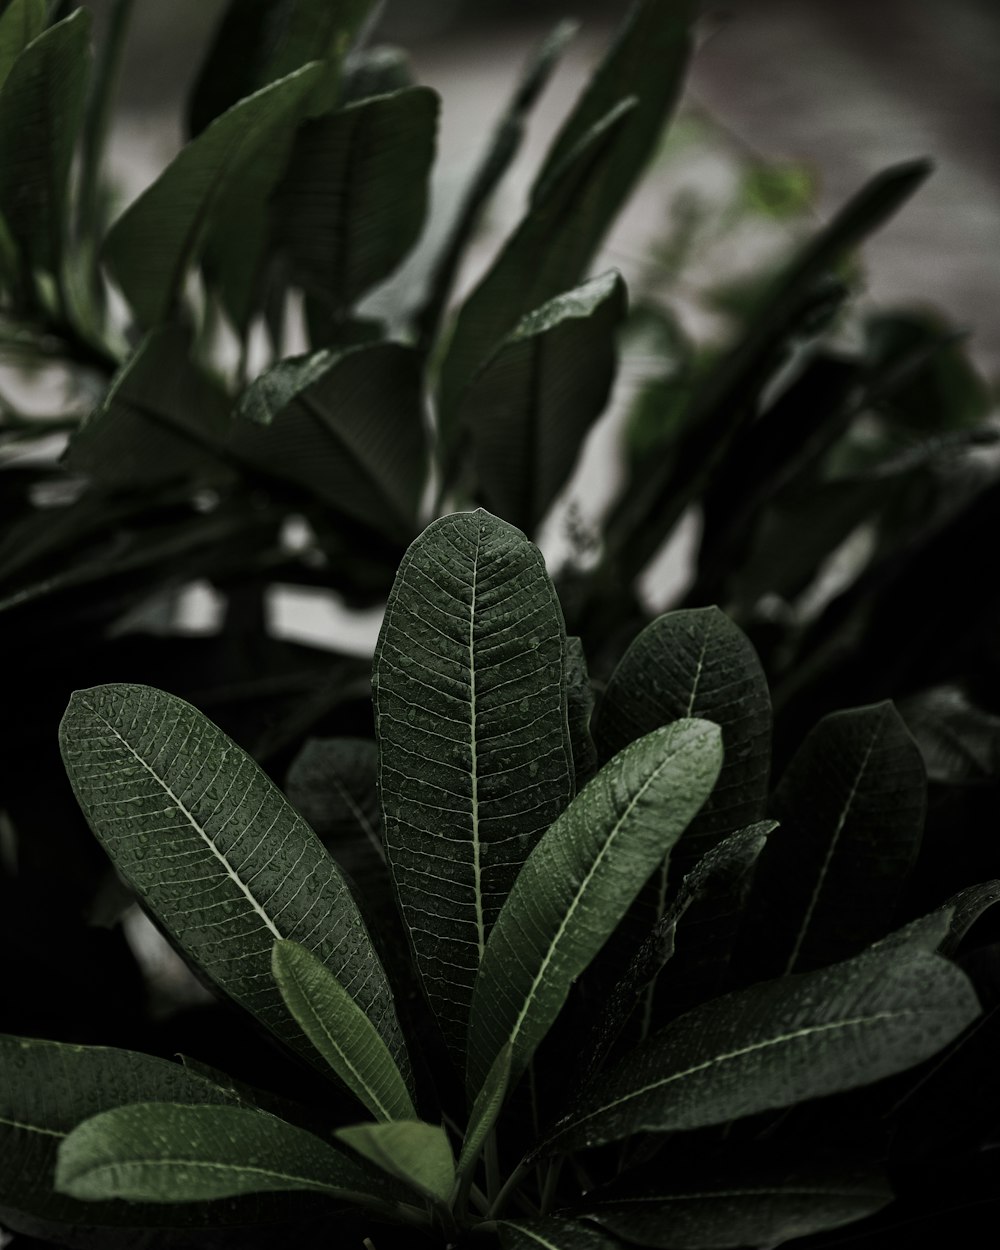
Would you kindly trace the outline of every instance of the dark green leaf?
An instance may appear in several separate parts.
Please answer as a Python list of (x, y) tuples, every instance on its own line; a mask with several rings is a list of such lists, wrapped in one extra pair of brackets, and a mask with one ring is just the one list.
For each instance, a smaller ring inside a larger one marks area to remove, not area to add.
[(46, 22), (46, 0), (11, 0), (0, 16), (0, 88), (6, 80), (15, 61), (28, 45), (43, 32)]
[(650, 1038), (583, 1093), (576, 1108), (559, 1122), (545, 1147), (565, 1150), (615, 1141), (641, 1131), (661, 1132), (698, 1128), (866, 1085), (917, 1064), (943, 1048), (979, 1015), (979, 1005), (969, 980), (950, 962), (922, 951), (890, 946), (829, 968), (759, 984), (695, 1008)]
[(595, 249), (585, 227), (603, 190), (608, 167), (625, 134), (635, 102), (630, 99), (611, 111), (588, 131), (554, 175), (543, 196), (533, 205), (488, 271), (461, 308), (442, 369), (439, 392), (439, 422), (445, 458), (451, 457), (458, 432), (458, 406), (463, 392), (481, 366), (525, 315), (580, 281)]
[(275, 134), (296, 121), (301, 107), (319, 80), (321, 68), (314, 64), (286, 76), (233, 106), (186, 146), (157, 179), (112, 226), (104, 243), (104, 259), (140, 322), (151, 327), (169, 318), (181, 293), (187, 271), (200, 255), (209, 231), (225, 199)]
[(225, 993), (252, 1012), (281, 1039), (315, 1060), (315, 1054), (286, 1008), (271, 975), (271, 952), (276, 938), (299, 941), (320, 958), (372, 1020), (397, 1063), (406, 1070), (406, 1056), (388, 984), (346, 883), (318, 840), (257, 765), (208, 720), (184, 701), (144, 686), (108, 685), (73, 694), (59, 734), (68, 775), (86, 817), (120, 872), (175, 942)]
[(535, 532), (572, 472), (587, 434), (607, 403), (617, 365), (616, 335), (626, 312), (626, 291), (620, 275), (610, 272), (558, 296), (522, 318), (477, 373), (462, 394), (457, 421), (469, 434), (479, 489), (488, 507), (529, 533)]
[(480, 1151), (498, 1119), (509, 1088), (511, 1064), (511, 1046), (505, 1046), (498, 1055), (472, 1105), (457, 1167), (460, 1176), (475, 1165)]
[(612, 1237), (591, 1225), (563, 1218), (551, 1218), (512, 1221), (504, 1220), (498, 1223), (499, 1240), (502, 1250), (615, 1250), (619, 1243)]
[(100, 1113), (76, 1127), (59, 1146), (55, 1185), (60, 1192), (84, 1200), (123, 1199), (172, 1204), (271, 1191), (310, 1190), (349, 1199), (373, 1194), (373, 1182), (350, 1159), (308, 1132), (262, 1112), (244, 1107), (209, 1107), (160, 1102), (132, 1104)]
[(67, 183), (82, 112), (89, 66), (90, 11), (82, 8), (32, 41), (14, 63), (0, 92), (0, 212), (29, 270), (42, 269), (60, 281), (64, 240), (67, 227)]
[(178, 481), (217, 481), (231, 475), (224, 458), (230, 431), (230, 404), (224, 392), (192, 361), (190, 334), (171, 325), (147, 336), (115, 377), (103, 402), (87, 419), (72, 438), (64, 459), (68, 468), (113, 489), (143, 489)]
[(487, 943), (473, 997), (470, 1021), (467, 1084), (470, 1095), (478, 1091), (498, 1054), (508, 1043), (512, 1049), (512, 1082), (520, 1076), (563, 1005), (574, 981), (589, 965), (643, 885), (705, 801), (717, 779), (723, 759), (719, 728), (704, 721), (680, 720), (633, 743), (601, 770), (545, 833), (520, 872)]
[(356, 1125), (336, 1130), (336, 1138), (389, 1174), (426, 1195), (441, 1202), (447, 1202), (452, 1192), (455, 1181), (454, 1161), (447, 1134), (442, 1127), (415, 1120), (400, 1120), (389, 1123)]
[(891, 702), (825, 716), (807, 737), (783, 776), (772, 800), (771, 813), (781, 826), (769, 839), (758, 864), (745, 932), (746, 967), (759, 976), (817, 968), (857, 953), (889, 928), (921, 843), (926, 806), (926, 780), (921, 754)]
[(349, 874), (363, 887), (366, 877), (379, 875), (386, 865), (377, 792), (377, 747), (371, 739), (353, 738), (308, 739), (293, 762), (286, 781), (286, 793), (290, 801), (324, 842)]
[(456, 1056), (463, 1054), (468, 1010), (487, 937), (524, 860), (572, 794), (572, 762), (563, 679), (565, 626), (540, 553), (519, 531), (483, 511), (453, 515), (434, 522), (408, 549), (392, 590), (375, 657), (373, 687), (386, 844), (401, 907), (427, 993)]
[(802, 1162), (801, 1158), (755, 1159), (666, 1175), (662, 1166), (643, 1168), (594, 1195), (587, 1214), (630, 1244), (667, 1250), (721, 1250), (745, 1246), (775, 1246), (795, 1238), (838, 1227), (874, 1213), (892, 1200), (893, 1195), (884, 1175), (874, 1167), (839, 1161)]
[(344, 1083), (378, 1120), (406, 1120), (416, 1118), (415, 1110), (404, 1080), (381, 1036), (345, 988), (310, 951), (294, 942), (280, 940), (275, 942), (272, 958), (272, 970), (287, 1008), (318, 1051)]
[(567, 637), (566, 642), (566, 674), (568, 718), (573, 757), (576, 791), (581, 790), (597, 771), (598, 764), (597, 754), (591, 731), (595, 699), (582, 642), (578, 637)]
[(1000, 776), (1000, 717), (976, 707), (961, 688), (944, 686), (925, 691), (900, 703), (900, 713), (921, 750), (929, 781), (945, 784), (966, 784), (990, 780)]
[(439, 98), (426, 87), (413, 87), (393, 94), (360, 101), (301, 128), (292, 160), (275, 199), (276, 237), (291, 256), (293, 277), (306, 293), (329, 306), (339, 317), (374, 285), (389, 275), (404, 259), (420, 235), (427, 207), (429, 174), (435, 151)]

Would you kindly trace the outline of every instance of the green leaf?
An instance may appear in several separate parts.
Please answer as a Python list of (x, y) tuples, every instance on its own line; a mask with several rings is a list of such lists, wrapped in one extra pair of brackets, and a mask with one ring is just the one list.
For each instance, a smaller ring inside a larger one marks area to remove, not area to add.
[(685, 872), (726, 834), (763, 819), (767, 800), (770, 760), (771, 708), (767, 681), (754, 648), (742, 631), (717, 607), (674, 611), (656, 618), (634, 639), (613, 673), (599, 707), (594, 735), (600, 759), (607, 760), (631, 741), (682, 716), (713, 721), (721, 727), (725, 757), (718, 785), (684, 835), (673, 861)]
[(15, 61), (0, 91), (0, 211), (29, 271), (41, 269), (59, 280), (67, 225), (67, 185), (77, 132), (81, 121), (89, 67), (90, 10), (80, 9), (33, 40)]
[(564, 21), (557, 26), (530, 55), (513, 95), (493, 133), (486, 151), (465, 192), (454, 223), (429, 281), (429, 293), (417, 317), (422, 347), (429, 348), (436, 335), (460, 265), (487, 203), (517, 154), (523, 140), (528, 116), (545, 87), (576, 27), (574, 23)]
[(100, 1047), (88, 1047), (0, 1035), (0, 1178), (0, 1207), (4, 1212), (4, 1223), (17, 1227), (15, 1212), (25, 1219), (45, 1222), (45, 1226), (87, 1225), (108, 1228), (155, 1224), (173, 1227), (199, 1227), (212, 1220), (218, 1225), (250, 1223), (266, 1215), (265, 1208), (253, 1203), (225, 1204), (210, 1212), (185, 1204), (172, 1207), (169, 1213), (119, 1205), (83, 1206), (75, 1199), (56, 1193), (53, 1187), (57, 1151), (62, 1140), (82, 1120), (113, 1107), (147, 1098), (225, 1105), (238, 1103), (236, 1095), (172, 1062), (129, 1051)]
[(461, 1149), (457, 1170), (460, 1176), (474, 1166), (487, 1137), (497, 1123), (510, 1084), (511, 1056), (511, 1046), (505, 1046), (499, 1053), (473, 1103)]
[(413, 87), (388, 95), (360, 101), (302, 127), (289, 167), (274, 201), (276, 238), (290, 254), (293, 279), (311, 296), (330, 306), (340, 317), (369, 289), (389, 275), (404, 259), (421, 233), (427, 208), (429, 176), (435, 152), (439, 97), (427, 87)]
[(621, 276), (611, 271), (551, 300), (523, 318), (471, 380), (460, 401), (457, 422), (469, 432), (478, 485), (487, 507), (529, 533), (535, 532), (572, 472), (586, 437), (608, 400), (617, 365), (616, 334), (625, 316), (627, 297)]
[(572, 794), (572, 762), (563, 679), (565, 633), (560, 608), (539, 551), (513, 527), (483, 511), (448, 516), (431, 524), (407, 551), (393, 586), (375, 655), (373, 689), (386, 845), (400, 904), (427, 994), (456, 1057), (462, 1056), (472, 990), (489, 933), (523, 862)]
[(339, 103), (343, 106), (376, 96), (391, 94), (416, 85), (413, 68), (407, 52), (403, 49), (387, 45), (376, 45), (358, 49), (349, 56), (343, 68), (343, 78)]
[(272, 958), (272, 969), (286, 1006), (315, 1047), (338, 1076), (378, 1120), (407, 1120), (417, 1116), (405, 1082), (386, 1045), (372, 1023), (341, 984), (311, 952), (294, 942), (280, 940), (275, 942)]
[(103, 257), (140, 322), (151, 327), (169, 318), (179, 298), (188, 269), (197, 261), (223, 200), (274, 135), (296, 120), (301, 106), (319, 79), (320, 67), (314, 64), (295, 72), (240, 101), (211, 124), (200, 136), (188, 143), (158, 178), (113, 224), (104, 242)]
[(386, 864), (381, 825), (381, 816), (376, 788), (378, 767), (377, 747), (370, 738), (345, 738), (308, 739), (294, 760), (287, 776), (285, 791), (289, 800), (326, 844), (331, 853), (365, 893), (365, 881), (384, 876)]
[(15, 61), (28, 45), (43, 32), (46, 22), (46, 0), (11, 0), (0, 16), (0, 88), (6, 80)]
[(56, 1176), (56, 1189), (80, 1200), (120, 1199), (165, 1203), (208, 1200), (269, 1191), (310, 1190), (348, 1199), (372, 1195), (373, 1183), (350, 1159), (310, 1133), (264, 1113), (245, 1107), (209, 1107), (159, 1102), (123, 1106), (87, 1119), (69, 1134), (59, 1148)]
[(453, 1154), (444, 1128), (415, 1120), (378, 1124), (362, 1124), (337, 1130), (335, 1136), (341, 1141), (386, 1172), (433, 1199), (447, 1203), (454, 1187), (455, 1171)]
[(230, 404), (224, 392), (192, 360), (190, 334), (177, 326), (168, 326), (149, 334), (116, 375), (104, 400), (73, 435), (64, 459), (68, 468), (112, 489), (134, 490), (181, 481), (217, 482), (233, 475), (224, 458), (230, 431)]
[(746, 966), (762, 976), (811, 969), (854, 955), (886, 931), (892, 920), (920, 846), (926, 806), (926, 780), (921, 754), (891, 702), (835, 713), (824, 718), (805, 739), (782, 778), (772, 800), (771, 813), (780, 824), (760, 857), (750, 902), (745, 933)]
[(901, 702), (899, 711), (920, 748), (930, 782), (958, 785), (989, 781), (1000, 775), (1000, 717), (975, 706), (962, 689), (951, 686), (940, 686), (922, 692)]
[(619, 1244), (616, 1239), (591, 1225), (564, 1218), (550, 1217), (541, 1219), (511, 1221), (503, 1220), (498, 1223), (498, 1233), (502, 1250), (616, 1250)]
[(640, 1169), (589, 1197), (588, 1215), (630, 1244), (669, 1250), (722, 1250), (750, 1245), (772, 1246), (861, 1219), (885, 1207), (894, 1196), (882, 1171), (856, 1162), (759, 1158), (759, 1148), (753, 1159), (715, 1164), (709, 1171), (690, 1169), (666, 1173), (661, 1165)]
[(314, 87), (309, 108), (316, 113), (326, 112), (335, 102), (344, 57), (374, 7), (374, 0), (230, 0), (197, 77), (188, 108), (188, 132), (193, 138), (207, 128), (213, 120), (244, 98), (313, 61), (323, 62), (323, 72)]
[(692, 46), (691, 28), (699, 7), (691, 0), (635, 0), (607, 53), (550, 147), (533, 189), (533, 201), (538, 202), (582, 138), (608, 111), (628, 96), (636, 96), (638, 106), (626, 136), (609, 169), (592, 229), (597, 242), (624, 203), (660, 140), (666, 122), (680, 94)]
[(470, 1094), (478, 1091), (498, 1053), (508, 1044), (512, 1047), (512, 1083), (519, 1077), (558, 1014), (576, 978), (587, 968), (643, 885), (708, 797), (723, 762), (719, 728), (704, 721), (681, 720), (633, 743), (601, 770), (543, 836), (520, 872), (487, 943), (471, 1009), (467, 1085)]
[(598, 766), (597, 754), (591, 731), (595, 700), (593, 687), (590, 681), (583, 644), (580, 638), (574, 636), (566, 638), (566, 673), (568, 718), (574, 765), (575, 787), (578, 792), (596, 773)]
[(324, 351), (280, 362), (256, 380), (243, 395), (238, 412), (242, 418), (233, 433), (233, 452), (260, 472), (300, 488), (329, 507), (405, 543), (412, 537), (425, 477), (427, 457), (419, 359), (413, 350), (391, 342), (341, 352)]
[(578, 1105), (557, 1124), (545, 1147), (566, 1150), (612, 1142), (642, 1131), (663, 1132), (698, 1128), (862, 1086), (911, 1067), (942, 1049), (979, 1015), (979, 1005), (969, 980), (953, 964), (923, 951), (889, 946), (832, 967), (763, 983), (701, 1005), (665, 1027), (582, 1093)]
[(60, 743), (69, 778), (88, 822), (122, 875), (178, 947), (227, 995), (250, 1011), (277, 1036), (315, 1062), (315, 1053), (285, 1006), (271, 974), (271, 952), (276, 938), (298, 941), (318, 957), (368, 1015), (398, 1064), (406, 1071), (405, 1050), (385, 976), (346, 883), (316, 837), (257, 765), (197, 710), (178, 698), (140, 685), (108, 685), (74, 693), (60, 728)]
[(459, 431), (458, 408), (465, 387), (523, 316), (581, 281), (595, 247), (585, 227), (604, 188), (608, 167), (626, 131), (635, 104), (631, 99), (616, 107), (590, 129), (559, 168), (545, 192), (531, 208), (459, 312), (441, 374), (439, 388), (439, 427), (446, 460), (451, 456)]

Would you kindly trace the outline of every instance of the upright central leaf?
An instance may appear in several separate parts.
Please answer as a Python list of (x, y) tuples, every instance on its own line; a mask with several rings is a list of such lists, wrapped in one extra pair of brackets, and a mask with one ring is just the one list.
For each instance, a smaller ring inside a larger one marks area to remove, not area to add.
[(539, 551), (518, 530), (483, 511), (448, 516), (429, 526), (407, 551), (391, 594), (375, 658), (373, 686), (380, 759), (379, 780), (388, 858), (426, 991), (450, 1047), (462, 1053), (472, 989), (489, 933), (522, 863), (572, 795), (572, 762), (563, 678), (565, 625)]

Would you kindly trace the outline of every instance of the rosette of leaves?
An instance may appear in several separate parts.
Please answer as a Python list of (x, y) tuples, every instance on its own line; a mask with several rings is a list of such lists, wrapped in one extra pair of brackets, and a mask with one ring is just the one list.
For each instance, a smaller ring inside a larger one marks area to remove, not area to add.
[[(358, 893), (301, 816), (243, 751), (190, 704), (146, 686), (111, 684), (74, 693), (59, 738), (68, 776), (88, 823), (144, 906), (202, 976), (310, 1071), (308, 1105), (297, 1106), (193, 1061), (182, 1065), (118, 1049), (3, 1038), (0, 1200), (5, 1223), (70, 1245), (113, 1245), (146, 1228), (190, 1246), (230, 1233), (247, 1244), (277, 1222), (303, 1246), (353, 1236), (375, 1245), (453, 1245), (468, 1232), (506, 1247), (770, 1245), (874, 1215), (892, 1201), (884, 1130), (924, 1085), (963, 1073), (949, 1057), (982, 1018), (974, 982), (951, 957), (997, 890), (984, 885), (899, 929), (901, 896), (923, 834), (926, 778), (919, 750), (890, 703), (838, 713), (818, 724), (768, 799), (770, 708), (763, 674), (747, 638), (717, 610), (664, 615), (633, 641), (592, 720), (580, 666), (540, 553), (518, 529), (482, 510), (436, 520), (410, 546), (397, 573), (373, 668), (378, 803), (343, 782), (359, 745), (322, 745), (297, 770), (296, 790), (322, 813), (323, 755), (331, 759), (327, 834), (337, 855), (357, 836), (379, 847), (356, 861), (395, 904), (404, 945), (375, 947)], [(393, 994), (401, 970), (404, 961), (423, 992), (418, 1003)], [(605, 964), (616, 973), (606, 990), (582, 974)]]

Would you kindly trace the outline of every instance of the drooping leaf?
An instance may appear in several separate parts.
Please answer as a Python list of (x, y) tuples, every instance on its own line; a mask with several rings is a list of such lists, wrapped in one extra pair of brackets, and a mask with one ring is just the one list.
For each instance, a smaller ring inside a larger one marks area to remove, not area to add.
[(759, 858), (743, 942), (746, 969), (758, 976), (816, 968), (856, 954), (888, 929), (921, 843), (926, 805), (926, 780), (921, 754), (891, 702), (831, 714), (823, 719), (807, 737), (783, 776), (771, 802), (771, 814), (781, 823)]
[(247, 1107), (200, 1106), (161, 1102), (126, 1105), (98, 1114), (76, 1127), (59, 1146), (55, 1186), (60, 1192), (82, 1200), (121, 1199), (172, 1204), (177, 1202), (209, 1200), (270, 1191), (308, 1190), (348, 1199), (378, 1194), (373, 1181), (346, 1156), (312, 1134), (272, 1116)]
[(460, 1176), (474, 1166), (486, 1139), (498, 1120), (510, 1084), (511, 1048), (506, 1045), (499, 1053), (473, 1103), (461, 1149), (457, 1170)]
[(0, 214), (20, 251), (28, 271), (40, 269), (59, 279), (67, 225), (67, 184), (77, 132), (81, 120), (89, 66), (90, 11), (81, 8), (31, 41), (14, 63), (0, 91)]
[(753, 646), (739, 628), (717, 607), (674, 611), (658, 617), (636, 637), (614, 671), (598, 709), (595, 737), (600, 759), (606, 760), (637, 738), (680, 717), (695, 717), (715, 722), (722, 730), (724, 761), (718, 785), (684, 835), (674, 859), (682, 872), (693, 866), (701, 856), (727, 834), (762, 819), (766, 808), (770, 759), (771, 711), (767, 680)]
[(479, 489), (488, 508), (533, 534), (571, 474), (587, 434), (607, 403), (617, 364), (616, 335), (626, 313), (626, 291), (620, 275), (611, 271), (553, 299), (522, 318), (473, 378), (461, 397), (457, 422), (468, 431)]
[(545, 87), (576, 27), (574, 23), (564, 21), (557, 26), (531, 54), (512, 97), (495, 128), (488, 147), (467, 188), (449, 235), (430, 279), (428, 295), (417, 317), (422, 346), (429, 348), (437, 332), (461, 261), (483, 212), (496, 187), (510, 166), (522, 143), (528, 115)]
[(108, 685), (74, 693), (60, 728), (60, 744), (68, 774), (85, 816), (119, 871), (179, 947), (227, 995), (246, 1008), (281, 1039), (313, 1059), (315, 1054), (284, 1004), (271, 974), (271, 953), (275, 939), (295, 940), (317, 955), (371, 1020), (404, 1073), (407, 1058), (386, 979), (347, 885), (317, 838), (253, 761), (197, 710), (173, 696), (138, 685)]
[(566, 673), (568, 718), (573, 757), (576, 790), (580, 791), (598, 770), (598, 758), (591, 730), (595, 701), (593, 687), (590, 680), (582, 641), (574, 636), (566, 639)]
[(415, 1119), (416, 1115), (406, 1084), (385, 1043), (364, 1012), (319, 959), (305, 948), (294, 942), (280, 940), (275, 942), (272, 958), (272, 970), (286, 1006), (317, 1050), (340, 1078), (379, 1121)]
[(612, 108), (629, 95), (637, 98), (637, 109), (625, 139), (610, 165), (592, 229), (599, 239), (627, 199), (660, 140), (665, 125), (680, 94), (692, 45), (691, 28), (699, 7), (690, 0), (635, 0), (607, 53), (554, 140), (534, 184), (533, 199), (538, 200), (583, 136)]
[(231, 0), (218, 26), (194, 86), (188, 109), (188, 133), (195, 138), (216, 118), (244, 98), (313, 61), (323, 62), (323, 72), (313, 89), (310, 110), (320, 114), (331, 108), (335, 101), (344, 57), (374, 6), (374, 0)]
[[(641, 1009), (640, 1035), (644, 1037), (669, 1014), (674, 1016), (691, 1005), (692, 992), (703, 1001), (720, 992), (732, 953), (743, 904), (757, 858), (775, 822), (763, 822), (736, 832), (712, 848), (684, 878), (671, 903), (637, 951), (622, 977), (613, 987), (582, 1050), (581, 1071), (585, 1077), (594, 1073), (637, 1008)], [(672, 965), (677, 955), (678, 927), (684, 926), (678, 972)]]
[(591, 1225), (558, 1216), (526, 1220), (502, 1220), (497, 1224), (501, 1250), (615, 1250), (619, 1243), (613, 1237)]
[(719, 1163), (710, 1168), (666, 1174), (662, 1166), (648, 1166), (595, 1193), (586, 1207), (589, 1216), (630, 1244), (667, 1250), (723, 1250), (750, 1245), (774, 1246), (802, 1236), (841, 1226), (875, 1213), (890, 1202), (894, 1196), (882, 1171), (861, 1162), (760, 1158)]
[(546, 832), (520, 872), (489, 939), (474, 992), (470, 1019), (467, 1085), (471, 1094), (477, 1092), (501, 1049), (511, 1045), (512, 1082), (518, 1078), (558, 1014), (576, 978), (587, 968), (643, 885), (705, 801), (717, 779), (722, 761), (721, 734), (716, 726), (697, 720), (680, 720), (633, 743), (601, 770)]
[(419, 360), (413, 349), (388, 343), (341, 352), (324, 351), (283, 361), (259, 377), (243, 395), (233, 439), (234, 452), (259, 471), (296, 486), (338, 512), (404, 542), (412, 538), (424, 479), (427, 454), (424, 435)]
[(359, 101), (303, 127), (275, 200), (276, 239), (290, 254), (293, 278), (306, 293), (332, 309), (340, 317), (366, 292), (398, 267), (420, 235), (427, 207), (429, 174), (435, 151), (439, 98), (427, 87), (413, 87), (388, 95)]
[(0, 88), (5, 82), (16, 59), (32, 41), (43, 32), (46, 22), (46, 0), (11, 0), (0, 15)]
[(461, 1056), (473, 986), (491, 928), (523, 862), (572, 794), (572, 759), (563, 686), (564, 629), (560, 608), (539, 551), (517, 530), (484, 511), (456, 514), (433, 522), (409, 548), (392, 589), (375, 656), (373, 693), (380, 758), (380, 790), (388, 857), (424, 986), (450, 1046)]
[(377, 1124), (362, 1124), (336, 1130), (336, 1138), (388, 1173), (424, 1194), (442, 1202), (448, 1201), (455, 1183), (455, 1165), (447, 1134), (443, 1128), (414, 1119)]
[(151, 327), (169, 318), (179, 297), (188, 269), (198, 259), (213, 221), (228, 191), (235, 185), (273, 135), (296, 122), (302, 104), (319, 79), (321, 67), (314, 64), (294, 72), (237, 103), (188, 144), (156, 180), (113, 224), (104, 242), (104, 259), (140, 322)]
[(979, 1015), (979, 1004), (969, 980), (955, 965), (924, 951), (890, 946), (824, 969), (765, 982), (701, 1005), (666, 1026), (583, 1092), (576, 1107), (559, 1122), (545, 1147), (563, 1150), (615, 1141), (640, 1131), (660, 1132), (697, 1128), (863, 1086), (914, 1065), (943, 1048)]
[(113, 489), (134, 490), (175, 482), (220, 482), (233, 472), (226, 462), (226, 446), (230, 430), (230, 404), (224, 392), (192, 361), (190, 335), (178, 326), (167, 326), (148, 335), (116, 375), (105, 399), (73, 435), (64, 459), (68, 468)]
[(585, 227), (602, 192), (609, 164), (624, 136), (635, 101), (629, 99), (613, 109), (586, 133), (558, 170), (460, 310), (440, 376), (438, 418), (445, 462), (450, 461), (459, 431), (458, 408), (463, 392), (478, 370), (525, 315), (581, 281), (595, 248)]

